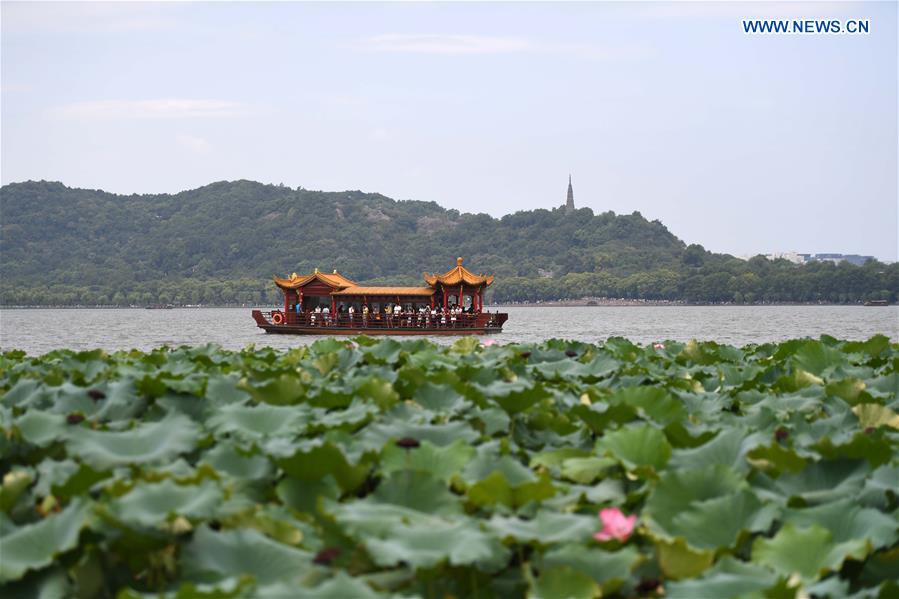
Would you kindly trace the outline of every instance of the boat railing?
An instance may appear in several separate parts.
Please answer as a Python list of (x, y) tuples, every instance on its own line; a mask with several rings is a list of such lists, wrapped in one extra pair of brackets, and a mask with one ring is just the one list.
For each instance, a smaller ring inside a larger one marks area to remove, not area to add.
[(487, 312), (480, 313), (442, 314), (407, 313), (390, 315), (379, 313), (364, 315), (358, 312), (354, 314), (343, 313), (293, 312), (287, 313), (277, 310), (262, 313), (268, 321), (275, 325), (326, 328), (347, 328), (388, 329), (395, 328), (399, 329), (434, 328), (460, 329), (501, 325), (501, 323), (494, 320), (494, 314)]

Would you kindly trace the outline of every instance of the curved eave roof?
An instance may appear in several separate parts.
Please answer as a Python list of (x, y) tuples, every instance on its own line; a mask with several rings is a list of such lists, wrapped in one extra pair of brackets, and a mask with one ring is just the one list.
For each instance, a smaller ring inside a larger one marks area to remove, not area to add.
[(435, 289), (428, 287), (374, 287), (352, 286), (341, 290), (333, 292), (332, 295), (337, 296), (430, 296), (435, 293)]
[(295, 290), (315, 280), (318, 280), (333, 288), (342, 288), (356, 286), (355, 282), (337, 272), (331, 273), (326, 273), (316, 272), (308, 275), (300, 275), (293, 273), (287, 278), (273, 277), (275, 284), (282, 289)]
[(433, 286), (440, 283), (446, 286), (458, 285), (463, 283), (472, 286), (478, 286), (483, 285), (488, 286), (494, 281), (494, 276), (490, 275), (477, 275), (462, 266), (463, 259), (457, 257), (457, 266), (443, 274), (433, 274), (423, 273), (424, 279), (428, 285)]

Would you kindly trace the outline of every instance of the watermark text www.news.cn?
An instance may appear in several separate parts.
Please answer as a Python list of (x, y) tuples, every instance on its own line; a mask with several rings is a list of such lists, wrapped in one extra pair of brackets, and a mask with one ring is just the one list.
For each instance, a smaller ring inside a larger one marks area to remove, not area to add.
[(867, 35), (870, 31), (870, 23), (868, 19), (851, 19), (847, 20), (829, 19), (742, 19), (742, 25), (744, 34), (795, 34), (818, 35)]

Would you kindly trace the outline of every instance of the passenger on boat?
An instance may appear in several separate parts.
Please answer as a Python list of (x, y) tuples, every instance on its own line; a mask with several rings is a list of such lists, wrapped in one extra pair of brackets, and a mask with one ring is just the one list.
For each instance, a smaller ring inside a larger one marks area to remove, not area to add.
[(387, 324), (388, 328), (393, 326), (393, 314), (394, 310), (390, 304), (385, 306), (385, 312)]
[(348, 308), (347, 313), (348, 311), (349, 321), (352, 323), (354, 320), (354, 316), (355, 310), (352, 304)]
[(362, 308), (362, 310), (363, 326), (367, 326), (369, 313), (369, 308), (367, 304), (364, 304)]

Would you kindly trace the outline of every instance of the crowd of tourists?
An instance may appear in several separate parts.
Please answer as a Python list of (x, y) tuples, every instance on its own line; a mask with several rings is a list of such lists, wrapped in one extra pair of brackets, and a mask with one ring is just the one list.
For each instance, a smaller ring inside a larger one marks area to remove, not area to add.
[[(407, 328), (456, 327), (471, 321), (476, 313), (473, 306), (466, 309), (456, 304), (445, 307), (421, 305), (417, 307), (411, 304), (387, 303), (382, 309), (376, 304), (372, 306), (364, 303), (360, 306), (339, 304), (333, 313), (328, 305), (319, 305), (307, 313), (306, 319), (311, 326), (356, 325)], [(302, 317), (302, 313), (298, 304), (294, 308), (298, 316)]]

